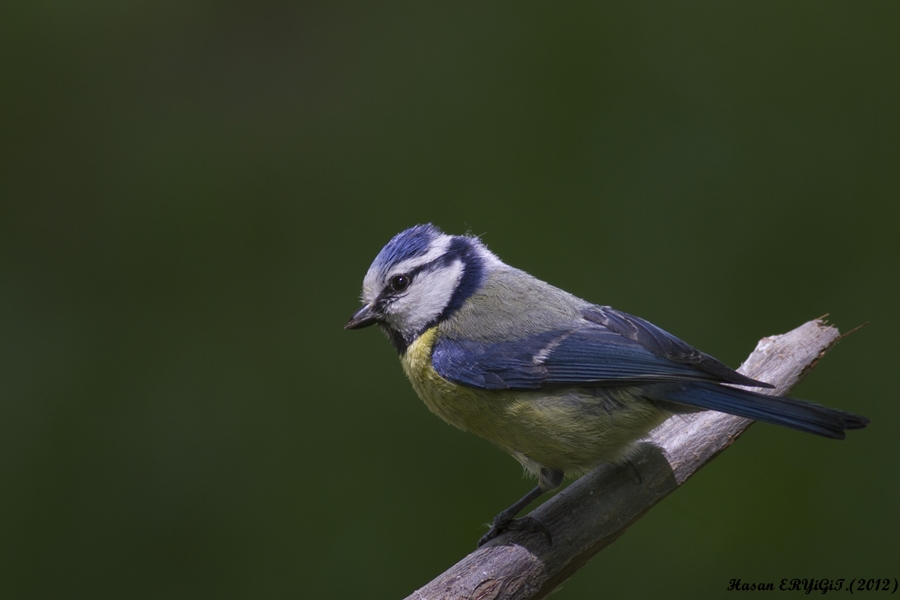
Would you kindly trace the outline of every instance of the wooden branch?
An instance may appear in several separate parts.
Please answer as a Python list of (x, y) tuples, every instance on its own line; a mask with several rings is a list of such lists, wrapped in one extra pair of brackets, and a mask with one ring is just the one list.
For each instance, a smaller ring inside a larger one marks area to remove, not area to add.
[[(553, 544), (548, 546), (544, 536), (521, 532), (508, 532), (475, 551), (428, 584), (409, 596), (407, 600), (482, 599), (499, 600), (544, 598), (585, 564), (594, 555), (614, 541), (651, 508), (732, 443), (754, 421), (708, 410), (691, 415), (673, 417), (654, 430), (633, 461), (636, 471), (604, 465), (585, 475), (531, 513), (552, 532)], [(785, 334), (762, 339), (739, 370), (742, 374), (773, 384), (776, 388), (764, 392), (785, 396), (841, 337), (837, 329), (817, 318)]]

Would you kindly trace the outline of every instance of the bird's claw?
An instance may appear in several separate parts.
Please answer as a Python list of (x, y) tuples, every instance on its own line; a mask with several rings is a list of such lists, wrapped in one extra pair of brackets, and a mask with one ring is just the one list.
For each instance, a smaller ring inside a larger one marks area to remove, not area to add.
[(515, 531), (523, 531), (543, 534), (547, 541), (548, 545), (552, 545), (552, 537), (545, 525), (538, 520), (529, 516), (516, 519), (501, 520), (495, 519), (491, 526), (490, 530), (479, 539), (477, 546), (479, 548), (508, 530)]

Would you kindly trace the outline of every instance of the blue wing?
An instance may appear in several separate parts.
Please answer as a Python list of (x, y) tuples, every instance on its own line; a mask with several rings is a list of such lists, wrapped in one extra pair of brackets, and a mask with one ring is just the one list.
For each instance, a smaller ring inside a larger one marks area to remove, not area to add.
[(756, 387), (772, 388), (772, 385), (754, 380), (735, 371), (714, 358), (700, 351), (658, 327), (642, 319), (608, 307), (596, 306), (583, 314), (585, 319), (603, 326), (639, 344), (656, 355), (681, 364), (691, 365), (720, 381)]
[(734, 383), (759, 387), (774, 387), (746, 377), (646, 321), (606, 307), (593, 307), (584, 315), (585, 321), (569, 329), (557, 329), (510, 341), (486, 343), (440, 338), (433, 349), (432, 364), (442, 377), (459, 384), (488, 390), (515, 389), (527, 390), (556, 385), (592, 387), (622, 385), (640, 386), (640, 395), (674, 412), (702, 409), (716, 410), (841, 440), (845, 430), (865, 427), (869, 420), (863, 417), (801, 400), (766, 395), (719, 384)]
[(483, 389), (535, 389), (550, 385), (603, 386), (702, 380), (771, 387), (743, 376), (664, 331), (645, 321), (606, 307), (594, 307), (580, 324), (570, 329), (559, 329), (531, 335), (522, 339), (493, 343), (486, 343), (440, 338), (433, 349), (432, 364), (442, 377), (460, 384)]

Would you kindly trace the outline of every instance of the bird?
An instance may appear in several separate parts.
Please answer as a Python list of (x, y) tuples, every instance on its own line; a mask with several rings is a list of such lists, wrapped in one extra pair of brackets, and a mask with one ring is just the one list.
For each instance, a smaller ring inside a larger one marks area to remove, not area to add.
[(396, 234), (378, 253), (363, 279), (362, 304), (345, 325), (346, 330), (379, 325), (397, 351), (405, 374), (428, 409), (453, 426), (486, 439), (513, 456), (537, 482), (537, 486), (495, 518), (478, 542), (479, 548), (510, 528), (540, 532), (552, 543), (550, 532), (532, 517), (515, 517), (539, 496), (559, 487), (566, 476), (577, 477), (601, 464), (626, 465), (648, 433), (672, 415), (714, 410), (835, 439), (844, 439), (846, 430), (862, 429), (870, 422), (868, 418), (802, 400), (763, 394), (733, 385), (761, 388), (775, 387), (741, 374), (644, 319), (582, 299), (503, 262), (475, 235), (448, 235), (432, 224), (419, 224)]

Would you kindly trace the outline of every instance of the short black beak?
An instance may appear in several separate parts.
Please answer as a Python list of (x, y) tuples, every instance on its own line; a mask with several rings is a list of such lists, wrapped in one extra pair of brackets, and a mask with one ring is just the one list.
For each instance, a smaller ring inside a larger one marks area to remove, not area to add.
[(380, 320), (380, 316), (370, 304), (366, 304), (357, 311), (344, 326), (345, 329), (359, 329), (367, 327), (376, 323)]

